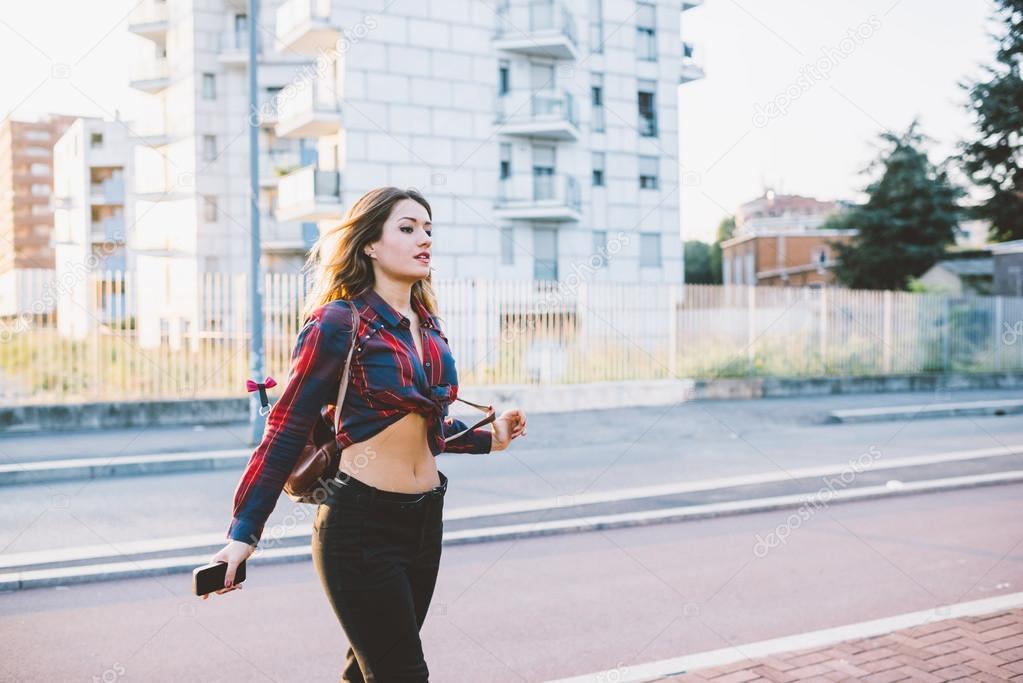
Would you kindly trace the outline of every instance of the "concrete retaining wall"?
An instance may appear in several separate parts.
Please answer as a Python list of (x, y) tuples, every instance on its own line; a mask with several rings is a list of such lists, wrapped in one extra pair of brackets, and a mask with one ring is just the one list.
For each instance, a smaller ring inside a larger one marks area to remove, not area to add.
[[(688, 400), (743, 399), (861, 393), (924, 392), (947, 392), (970, 389), (1023, 389), (1023, 373), (985, 373), (981, 374), (911, 375), (810, 378), (690, 379), (592, 383), (568, 385), (494, 385), (461, 387), (461, 397), (479, 403), (492, 403), (496, 406), (518, 406), (529, 412), (559, 412), (579, 410), (662, 405)], [(0, 407), (0, 432), (46, 430), (70, 430), (94, 428), (118, 428), (149, 425), (163, 426), (235, 423), (248, 421), (248, 397), (227, 399), (110, 402)], [(472, 416), (474, 410), (456, 402), (450, 414)]]

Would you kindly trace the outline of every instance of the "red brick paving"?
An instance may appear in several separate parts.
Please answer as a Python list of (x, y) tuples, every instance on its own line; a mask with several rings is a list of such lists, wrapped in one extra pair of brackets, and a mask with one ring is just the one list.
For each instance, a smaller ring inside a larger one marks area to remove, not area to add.
[(765, 681), (772, 683), (788, 683), (796, 681), (865, 681), (869, 683), (964, 681), (1023, 681), (1023, 609), (1015, 609), (1008, 612), (938, 621), (884, 635), (838, 643), (833, 645), (783, 653), (713, 668), (699, 670), (661, 680), (685, 682), (711, 681), (718, 683)]

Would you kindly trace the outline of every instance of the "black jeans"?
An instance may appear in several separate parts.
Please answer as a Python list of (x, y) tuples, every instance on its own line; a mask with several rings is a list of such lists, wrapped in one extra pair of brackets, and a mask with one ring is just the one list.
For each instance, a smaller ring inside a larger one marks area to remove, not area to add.
[(349, 683), (427, 682), (429, 674), (419, 635), (435, 588), (441, 554), (443, 501), (448, 478), (439, 471), (440, 485), (424, 493), (405, 493), (380, 490), (345, 474), (330, 484), (331, 493), (317, 508), (311, 543), (313, 563), (330, 602), (350, 643), (340, 680)]

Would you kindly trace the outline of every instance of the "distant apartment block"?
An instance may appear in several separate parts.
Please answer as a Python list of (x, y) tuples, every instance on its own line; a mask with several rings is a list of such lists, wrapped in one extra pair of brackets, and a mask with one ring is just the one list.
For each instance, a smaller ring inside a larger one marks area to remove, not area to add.
[(52, 148), (55, 141), (76, 118), (71, 116), (51, 115), (36, 121), (4, 120), (0, 125), (0, 315), (12, 315), (28, 311), (32, 304), (27, 283), (33, 269), (54, 269), (54, 254), (51, 242), (53, 227), (53, 212), (50, 205), (53, 176)]
[[(584, 262), (600, 263), (597, 279), (680, 282), (681, 264), (678, 194), (670, 191), (678, 181), (677, 88), (703, 76), (698, 50), (679, 35), (679, 13), (701, 2), (562, 2), (542, 1), (395, 3), (382, 13), (372, 1), (287, 0), (261, 2), (259, 20), (262, 230), (264, 263), (268, 269), (295, 270), (320, 228), (337, 223), (350, 202), (379, 185), (415, 186), (433, 203), (437, 228), (435, 262), (438, 277), (502, 276), (511, 278), (560, 279)], [(151, 138), (137, 150), (139, 259), (179, 275), (209, 270), (246, 271), (248, 248), (247, 48), (250, 25), (244, 1), (224, 0), (199, 7), (184, 0), (143, 0), (128, 28), (140, 37), (134, 86), (155, 96)], [(612, 241), (621, 243), (613, 256), (595, 257)]]
[[(58, 288), (58, 323), (62, 335), (83, 336), (94, 324), (112, 321), (124, 313), (124, 281), (104, 271), (124, 271), (129, 267), (128, 234), (131, 228), (133, 207), (127, 182), (131, 177), (132, 144), (128, 127), (121, 121), (109, 121), (93, 118), (81, 118), (73, 122), (53, 147), (54, 183), (53, 187), (55, 271), (57, 281), (66, 285)], [(87, 285), (71, 287), (72, 282)]]
[(768, 286), (826, 286), (835, 282), (833, 271), (837, 256), (829, 242), (849, 242), (855, 234), (855, 230), (824, 229), (820, 227), (833, 214), (842, 209), (843, 202), (828, 202), (795, 195), (781, 195), (769, 190), (761, 197), (742, 205), (736, 213), (736, 228), (732, 238), (722, 242), (722, 277), (725, 284)]

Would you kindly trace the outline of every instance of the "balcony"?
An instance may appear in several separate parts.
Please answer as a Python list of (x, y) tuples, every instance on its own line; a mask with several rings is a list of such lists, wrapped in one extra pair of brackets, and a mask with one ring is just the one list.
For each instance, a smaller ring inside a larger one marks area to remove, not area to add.
[(91, 232), (91, 241), (95, 243), (122, 244), (126, 242), (124, 219), (123, 215), (114, 215), (98, 221), (93, 221)]
[(262, 251), (270, 253), (304, 253), (311, 247), (311, 243), (307, 240), (303, 223), (294, 221), (280, 222), (267, 213), (262, 213), (260, 219), (260, 239)]
[[(304, 83), (296, 83), (294, 87), (283, 91), (277, 99), (278, 122), (275, 129), (277, 136), (283, 138), (314, 138), (336, 134), (341, 130), (341, 113), (338, 99), (334, 92), (319, 80), (314, 79)], [(287, 94), (291, 89), (291, 97)]]
[(495, 205), (495, 217), (502, 219), (523, 219), (565, 221), (581, 221), (581, 196), (579, 184), (575, 177), (562, 174), (522, 174), (499, 180), (498, 199)]
[(152, 94), (158, 94), (168, 87), (170, 83), (168, 62), (166, 58), (157, 58), (149, 62), (143, 62), (134, 68), (129, 83), (130, 87)]
[(703, 63), (703, 50), (695, 44), (684, 40), (681, 44), (682, 58), (679, 84), (683, 84), (705, 78), (705, 73)]
[(92, 206), (109, 205), (123, 205), (125, 196), (124, 187), (124, 182), (122, 177), (116, 177), (90, 183), (90, 202)]
[(168, 17), (167, 2), (163, 0), (146, 0), (134, 8), (129, 17), (128, 30), (132, 33), (155, 42), (164, 43), (168, 28)]
[(258, 109), (256, 114), (260, 127), (273, 129), (278, 121), (278, 99), (279, 93), (272, 94), (265, 91), (260, 95)]
[(259, 175), (261, 187), (276, 187), (281, 177), (301, 167), (300, 152), (291, 150), (270, 150), (260, 154), (259, 165)]
[(563, 3), (541, 2), (527, 2), (498, 6), (498, 28), (494, 38), (494, 49), (530, 56), (572, 60), (579, 60), (579, 49), (576, 36), (575, 17)]
[(333, 49), (340, 35), (339, 27), (331, 21), (331, 0), (287, 0), (276, 11), (276, 26), (277, 50), (281, 52), (296, 52), (300, 54), (315, 56), (321, 50)]
[(315, 165), (310, 165), (280, 177), (278, 184), (278, 206), (275, 218), (280, 221), (310, 221), (341, 218), (342, 208), (340, 196), (340, 174), (336, 171), (318, 170)]
[[(249, 55), (249, 30), (229, 29), (220, 33), (218, 59), (220, 63), (230, 66), (247, 66)], [(261, 36), (257, 31), (257, 54), (261, 54), (263, 47)]]
[(523, 91), (505, 94), (498, 97), (496, 107), (496, 116), (495, 123), (499, 125), (501, 134), (524, 136), (557, 140), (578, 140), (580, 136), (572, 95), (566, 91), (544, 91), (533, 93)]

